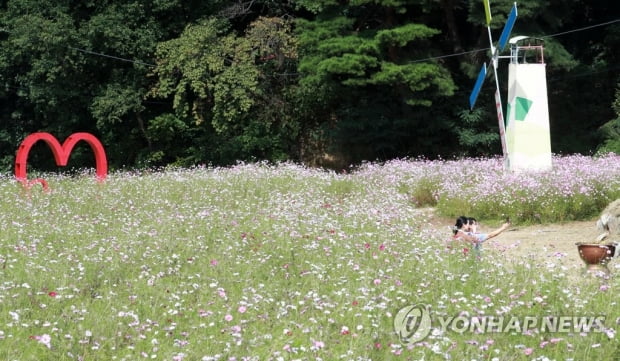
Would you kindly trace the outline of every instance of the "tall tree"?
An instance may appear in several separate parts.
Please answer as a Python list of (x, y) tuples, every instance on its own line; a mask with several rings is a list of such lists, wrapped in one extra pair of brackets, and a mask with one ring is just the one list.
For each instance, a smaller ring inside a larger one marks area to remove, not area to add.
[(576, 61), (576, 66), (569, 71), (553, 71), (548, 73), (548, 80), (550, 115), (554, 121), (552, 125), (552, 150), (563, 153), (593, 153), (606, 134), (599, 129), (607, 122), (615, 117), (612, 107), (616, 86), (620, 78), (620, 74), (618, 70), (620, 41), (620, 25), (617, 21), (620, 14), (620, 3), (601, 0), (576, 0), (571, 2), (574, 12), (564, 20), (564, 26), (554, 38), (563, 45)]
[[(79, 43), (80, 39), (70, 15), (68, 2), (44, 1), (9, 1), (0, 13), (0, 25), (4, 32), (0, 49), (0, 78), (6, 91), (7, 102), (4, 107), (7, 118), (3, 119), (3, 143), (0, 147), (4, 153), (13, 154), (23, 134), (38, 130), (47, 130), (57, 133), (63, 129), (82, 126), (87, 113), (83, 104), (83, 98), (88, 95), (88, 85), (84, 88), (79, 86), (84, 83), (78, 74), (85, 61), (82, 54), (75, 54), (67, 45)], [(4, 166), (9, 166), (10, 159), (4, 158)], [(61, 137), (68, 134), (57, 134)]]
[(415, 21), (416, 16), (425, 10), (418, 1), (397, 0), (371, 1), (303, 1), (295, 1), (301, 7), (315, 14), (310, 20), (298, 20), (298, 29), (300, 45), (300, 60), (301, 84), (316, 94), (314, 107), (321, 113), (326, 125), (326, 133), (336, 148), (347, 149), (350, 156), (344, 162), (376, 158), (386, 158), (407, 154), (421, 154), (430, 150), (423, 137), (428, 136), (437, 125), (427, 119), (423, 114), (440, 99), (453, 93), (455, 86), (447, 69), (436, 62), (415, 62), (415, 60), (433, 55), (433, 37), (439, 34), (437, 30)]
[(153, 120), (153, 126), (182, 128), (199, 139), (195, 147), (191, 147), (176, 155), (186, 162), (210, 160), (219, 163), (231, 163), (238, 159), (256, 158), (277, 160), (287, 158), (296, 135), (296, 124), (287, 111), (286, 72), (295, 68), (296, 46), (288, 22), (277, 18), (259, 18), (250, 24), (245, 34), (237, 35), (231, 28), (229, 22), (221, 18), (211, 18), (187, 27), (180, 37), (160, 44), (157, 51), (157, 66), (154, 71), (158, 80), (152, 90), (152, 95), (161, 98), (173, 98), (174, 113), (165, 114)]
[[(486, 83), (473, 113), (467, 107), (467, 98), (479, 67), (489, 56), (482, 2), (449, 0), (158, 0), (147, 2), (140, 0), (0, 0), (0, 168), (10, 170), (16, 146), (30, 131), (50, 131), (60, 139), (76, 131), (89, 131), (101, 137), (108, 151), (111, 167), (209, 162), (221, 164), (254, 159), (296, 159), (323, 164), (330, 155), (341, 167), (351, 162), (416, 155), (435, 156), (497, 154), (500, 150), (491, 81)], [(601, 0), (519, 0), (519, 16), (512, 34), (544, 38), (545, 44), (553, 152), (587, 152), (594, 149), (614, 125), (600, 126), (616, 117), (611, 107), (618, 78), (614, 63), (618, 64), (618, 23), (611, 24), (620, 10), (620, 3)], [(492, 1), (492, 33), (497, 39), (513, 0)], [(92, 154), (87, 148), (72, 156), (72, 165), (92, 164)], [(47, 153), (40, 160), (33, 156), (32, 163), (53, 163)], [(507, 79), (505, 63), (500, 63), (500, 79)], [(507, 81), (500, 81), (505, 95)], [(606, 26), (590, 27), (608, 21)]]
[[(196, 1), (166, 0), (151, 2), (136, 0), (110, 0), (106, 2), (93, 2), (90, 7), (84, 7), (83, 12), (88, 15), (80, 25), (80, 35), (86, 40), (85, 48), (90, 56), (87, 71), (96, 86), (88, 105), (90, 113), (96, 122), (96, 128), (109, 148), (112, 162), (117, 165), (130, 164), (163, 164), (171, 160), (162, 156), (161, 147), (166, 144), (170, 147), (177, 148), (177, 144), (163, 140), (158, 135), (165, 129), (167, 134), (164, 138), (174, 139), (179, 129), (173, 128), (158, 128), (158, 124), (151, 125), (151, 120), (156, 118), (169, 109), (169, 105), (161, 102), (148, 101), (146, 95), (154, 80), (149, 77), (155, 66), (154, 58), (157, 45), (162, 41), (179, 35), (187, 23), (220, 11), (225, 1), (212, 1), (208, 2)], [(157, 131), (148, 131), (152, 127)]]
[(620, 154), (620, 83), (619, 81), (616, 89), (615, 98), (612, 107), (616, 117), (604, 124), (601, 128), (603, 143), (599, 145), (598, 152), (602, 153), (612, 152)]
[[(146, 131), (148, 120), (160, 113), (167, 104), (145, 103), (145, 95), (152, 80), (147, 77), (153, 66), (155, 47), (159, 41), (178, 35), (187, 22), (217, 12), (226, 1), (200, 1), (162, 0), (151, 2), (136, 0), (115, 0), (93, 1), (62, 0), (58, 1), (9, 0), (0, 5), (0, 42), (0, 76), (7, 101), (3, 109), (6, 125), (0, 137), (0, 147), (10, 154), (25, 134), (35, 131), (49, 131), (61, 139), (76, 131), (89, 131), (101, 137), (109, 153), (109, 160), (112, 166), (132, 165), (151, 159), (150, 140)], [(78, 155), (71, 157), (80, 166), (80, 158), (92, 162), (92, 154)], [(5, 157), (3, 165), (8, 166), (9, 159)], [(36, 153), (33, 162), (37, 162)]]

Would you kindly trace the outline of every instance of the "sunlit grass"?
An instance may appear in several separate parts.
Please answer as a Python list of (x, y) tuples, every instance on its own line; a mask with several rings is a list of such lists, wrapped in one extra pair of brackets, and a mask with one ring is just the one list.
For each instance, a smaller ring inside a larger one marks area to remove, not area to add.
[[(69, 177), (47, 175), (51, 191), (45, 194), (37, 185), (27, 192), (8, 175), (0, 180), (1, 207), (0, 218), (0, 359), (5, 360), (372, 360), (404, 359), (549, 360), (616, 359), (620, 348), (615, 332), (620, 314), (615, 300), (619, 290), (616, 278), (586, 278), (576, 283), (573, 271), (513, 257), (509, 251), (485, 250), (480, 259), (444, 247), (448, 229), (428, 229), (428, 214), (417, 206), (433, 204), (445, 216), (467, 214), (491, 220), (510, 215), (515, 222), (545, 222), (593, 218), (609, 200), (620, 196), (620, 157), (555, 157), (553, 172), (523, 175), (505, 174), (498, 159), (451, 161), (398, 160), (382, 164), (369, 163), (345, 175), (311, 169), (293, 164), (242, 164), (228, 168), (172, 169), (138, 173), (112, 173), (104, 184), (97, 184), (90, 175)], [(435, 315), (606, 316), (606, 332), (577, 334), (435, 333), (421, 343), (403, 344), (393, 330), (393, 318), (400, 308), (413, 304), (429, 304)]]

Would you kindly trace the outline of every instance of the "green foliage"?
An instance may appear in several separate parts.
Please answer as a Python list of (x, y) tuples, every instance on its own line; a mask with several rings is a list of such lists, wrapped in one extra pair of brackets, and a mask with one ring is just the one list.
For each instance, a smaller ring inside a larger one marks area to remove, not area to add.
[[(0, 7), (0, 167), (9, 172), (18, 143), (33, 131), (49, 131), (61, 139), (76, 131), (91, 131), (105, 143), (111, 167), (198, 163), (231, 164), (238, 160), (269, 159), (302, 159), (316, 165), (329, 159), (343, 167), (360, 161), (417, 155), (436, 156), (495, 154), (500, 152), (491, 83), (487, 81), (472, 115), (465, 111), (467, 94), (482, 63), (488, 60), (488, 46), (482, 2), (393, 0), (358, 0), (345, 2), (329, 0), (269, 0), (241, 1), (159, 0), (61, 1), (7, 0)], [(618, 63), (619, 26), (611, 24), (588, 30), (617, 10), (614, 3), (602, 0), (525, 0), (518, 2), (519, 16), (512, 34), (544, 39), (553, 151), (560, 153), (617, 151), (617, 116), (610, 107), (618, 84), (612, 67)], [(510, 0), (492, 1), (491, 32), (496, 40), (514, 2)], [(502, 95), (507, 92), (505, 65), (500, 62), (499, 72)], [(52, 170), (45, 157), (33, 157), (33, 166)], [(74, 161), (79, 166), (93, 160), (78, 155)], [(172, 139), (182, 140), (187, 146), (180, 147)]]
[(620, 117), (610, 121), (602, 126), (601, 131), (603, 132), (603, 136), (606, 138), (602, 144), (597, 148), (597, 153), (602, 154), (610, 152), (613, 152), (620, 155)]
[(400, 193), (408, 195), (412, 203), (417, 207), (433, 207), (437, 205), (437, 200), (438, 192), (440, 189), (440, 180), (433, 176), (428, 176), (419, 178), (414, 181), (409, 180), (400, 184), (398, 188)]
[[(0, 64), (0, 72), (4, 75), (5, 85), (18, 90), (17, 95), (32, 107), (23, 116), (30, 117), (35, 113), (45, 127), (58, 122), (76, 123), (81, 119), (80, 109), (74, 109), (74, 112), (65, 112), (64, 109), (81, 96), (81, 90), (74, 85), (80, 82), (77, 72), (83, 60), (68, 48), (67, 44), (79, 42), (78, 35), (73, 25), (73, 21), (69, 15), (57, 10), (51, 18), (35, 12), (29, 14), (27, 9), (11, 8), (11, 13), (5, 13), (2, 22), (7, 27), (8, 37), (4, 42)], [(17, 76), (7, 76), (11, 73)]]
[(474, 110), (464, 110), (459, 113), (460, 123), (456, 125), (456, 136), (460, 145), (466, 150), (469, 155), (492, 153), (493, 146), (497, 146), (499, 142), (499, 133), (489, 131), (488, 128), (481, 124), (484, 120), (483, 115), (485, 114), (483, 110), (479, 108), (475, 108)]
[(330, 7), (338, 5), (338, 0), (295, 0), (294, 3), (296, 7), (301, 8), (310, 11), (315, 14), (320, 13)]
[(391, 29), (381, 30), (377, 31), (375, 38), (380, 45), (387, 47), (394, 46), (399, 47), (403, 47), (416, 40), (423, 40), (433, 36), (439, 34), (440, 30), (429, 28), (428, 26), (420, 24), (412, 24), (405, 24), (402, 26)]
[[(342, 5), (320, 3), (329, 7), (313, 20), (298, 20), (300, 55), (299, 69), (302, 73), (300, 84), (319, 93), (318, 98), (326, 100), (317, 105), (332, 119), (323, 119), (329, 151), (333, 153), (346, 153), (349, 161), (358, 161), (362, 159), (383, 159), (405, 151), (403, 144), (408, 144), (435, 125), (414, 120), (416, 112), (423, 112), (423, 107), (430, 107), (437, 100), (452, 94), (455, 88), (449, 71), (437, 63), (414, 63), (411, 59), (422, 54), (419, 50), (428, 44), (428, 39), (440, 32), (425, 25), (413, 22), (403, 16), (415, 11), (415, 6), (401, 2), (356, 2)], [(411, 140), (397, 139), (405, 134), (410, 134)]]
[(597, 152), (602, 154), (610, 152), (613, 152), (620, 155), (620, 83), (618, 83), (615, 99), (612, 107), (616, 115), (616, 118), (611, 120), (603, 125), (600, 130), (604, 139), (603, 144), (599, 146)]
[(562, 222), (576, 220), (589, 220), (597, 216), (606, 205), (620, 196), (619, 182), (615, 175), (618, 171), (617, 156), (610, 154), (599, 157), (553, 157), (554, 169), (543, 172), (525, 172), (511, 173), (505, 171), (501, 159), (495, 161), (471, 160), (464, 159), (454, 162), (442, 172), (435, 172), (435, 181), (437, 203), (436, 207), (440, 214), (451, 217), (456, 217), (463, 214), (475, 214), (478, 219), (501, 220), (508, 216), (515, 222), (528, 224)]
[[(158, 82), (152, 90), (154, 96), (164, 97), (173, 96), (173, 107), (180, 116), (193, 116), (198, 124), (202, 123), (205, 119), (205, 111), (211, 110), (205, 107), (205, 103), (214, 102), (214, 77), (222, 75), (228, 65), (236, 63), (233, 59), (229, 60), (225, 57), (234, 51), (235, 36), (231, 35), (225, 36), (228, 24), (213, 18), (198, 24), (187, 26), (180, 38), (167, 41), (159, 45), (156, 55), (160, 60), (155, 72), (158, 78)], [(219, 106), (222, 110), (219, 117), (225, 119), (226, 108), (223, 104)], [(196, 100), (192, 100), (194, 92)], [(225, 126), (225, 122), (220, 126)]]
[(545, 62), (549, 64), (549, 69), (546, 70), (552, 73), (559, 71), (569, 71), (573, 69), (578, 65), (578, 61), (570, 54), (564, 46), (555, 39), (550, 38), (544, 40), (544, 50)]
[(275, 59), (277, 67), (281, 69), (286, 65), (284, 61), (297, 58), (297, 38), (293, 35), (290, 22), (282, 18), (272, 17), (260, 17), (250, 25), (246, 30), (246, 37), (252, 44), (252, 49), (255, 54), (260, 56), (262, 60), (268, 60)]
[(296, 56), (296, 44), (290, 33), (290, 24), (279, 19), (261, 18), (251, 24), (245, 36), (238, 36), (231, 32), (228, 23), (216, 18), (211, 18), (198, 24), (188, 26), (179, 38), (162, 43), (157, 49), (158, 65), (154, 71), (158, 81), (151, 90), (152, 97), (173, 98), (173, 108), (178, 118), (194, 118), (194, 124), (187, 129), (196, 131), (199, 138), (207, 137), (214, 144), (212, 153), (192, 155), (201, 159), (216, 157), (218, 162), (231, 163), (238, 159), (257, 157), (262, 159), (281, 160), (289, 157), (290, 146), (297, 136), (295, 124), (287, 110), (288, 94), (285, 87), (290, 84), (274, 79), (280, 71), (286, 71), (293, 63)]
[(135, 112), (139, 112), (144, 110), (143, 100), (144, 94), (140, 92), (141, 88), (129, 88), (119, 83), (109, 83), (101, 92), (98, 96), (94, 97), (91, 106), (91, 112), (93, 116), (98, 122), (98, 127), (105, 128), (108, 123), (113, 124), (123, 122), (123, 118), (128, 114), (132, 114)]
[(335, 179), (325, 186), (325, 190), (330, 197), (334, 196), (339, 198), (341, 200), (346, 197), (354, 193), (358, 195), (361, 188), (360, 185), (353, 180), (349, 179)]

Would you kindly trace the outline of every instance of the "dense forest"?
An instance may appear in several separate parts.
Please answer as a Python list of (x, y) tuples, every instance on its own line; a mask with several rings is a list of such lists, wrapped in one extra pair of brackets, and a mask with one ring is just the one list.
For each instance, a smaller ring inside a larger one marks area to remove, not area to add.
[[(46, 130), (61, 141), (74, 132), (91, 132), (103, 142), (111, 169), (205, 164), (226, 165), (241, 161), (292, 161), (337, 168), (362, 161), (424, 156), (429, 159), (502, 154), (494, 101), (495, 83), (488, 78), (472, 111), (467, 100), (481, 65), (489, 59), (490, 53), (483, 1), (453, 0), (0, 0), (0, 166), (3, 172), (11, 172), (18, 145), (29, 133)], [(544, 40), (552, 146), (554, 154), (620, 152), (620, 2), (605, 0), (518, 0), (519, 14), (511, 36), (526, 35)], [(514, 1), (491, 0), (491, 34), (497, 40)], [(44, 143), (34, 147), (30, 161), (42, 170), (56, 166)], [(92, 150), (81, 144), (72, 156), (70, 165), (92, 164)], [(500, 59), (499, 74), (503, 98), (507, 93), (507, 63)]]

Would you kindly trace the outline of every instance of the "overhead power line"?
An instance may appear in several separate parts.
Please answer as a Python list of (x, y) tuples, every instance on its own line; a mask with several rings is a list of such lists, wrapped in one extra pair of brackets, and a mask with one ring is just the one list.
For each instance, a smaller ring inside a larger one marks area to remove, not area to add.
[[(617, 19), (606, 22), (597, 24), (575, 29), (567, 31), (549, 35), (537, 36), (539, 38), (550, 38), (572, 33), (583, 31), (603, 26), (607, 26), (620, 21), (620, 19)], [(431, 57), (410, 61), (410, 63), (424, 62), (434, 60), (465, 55), (480, 52), (488, 51), (491, 48), (480, 48), (480, 49), (444, 55)]]
[(84, 49), (69, 46), (69, 48), (78, 51), (88, 54), (104, 57), (113, 59), (121, 61), (129, 62), (137, 64), (139, 64), (151, 67), (155, 67), (157, 65), (153, 64), (144, 62), (125, 58), (109, 55), (92, 51)]
[(480, 49), (462, 52), (450, 54), (439, 56), (422, 59), (416, 60), (411, 61), (410, 63), (425, 62), (427, 61), (440, 59), (458, 56), (470, 54), (490, 50), (490, 48), (484, 48)]
[(587, 30), (598, 27), (609, 25), (618, 22), (620, 22), (620, 19), (616, 19), (608, 22), (593, 25), (567, 31), (549, 35), (543, 36), (541, 36), (541, 38), (554, 37), (576, 32)]
[[(155, 67), (155, 64), (114, 56), (75, 47), (68, 47), (74, 50), (86, 53), (92, 55), (100, 56), (117, 60), (139, 64), (151, 67)], [(563, 32), (548, 35), (538, 36), (538, 38), (550, 38), (587, 30), (599, 27), (610, 25), (617, 22), (620, 22), (620, 18), (606, 22), (592, 25)], [(428, 61), (441, 59), (488, 51), (491, 48), (481, 48), (479, 49), (455, 53), (432, 57), (410, 61), (410, 63), (424, 62)]]
[[(69, 46), (68, 48), (91, 55), (99, 56), (116, 60), (143, 65), (150, 67), (155, 67), (156, 65), (151, 63), (147, 63), (142, 61), (125, 58), (106, 54), (85, 49)], [(548, 35), (539, 36), (539, 38), (550, 38), (587, 30), (595, 28), (609, 25), (620, 22), (620, 19), (613, 20), (567, 31)], [(410, 61), (410, 63), (424, 62), (429, 61), (470, 54), (487, 51), (491, 48), (481, 48), (479, 49), (455, 53), (432, 57)], [(0, 31), (11, 33), (8, 30), (3, 28)]]

